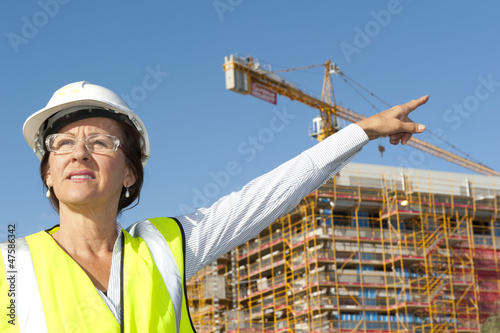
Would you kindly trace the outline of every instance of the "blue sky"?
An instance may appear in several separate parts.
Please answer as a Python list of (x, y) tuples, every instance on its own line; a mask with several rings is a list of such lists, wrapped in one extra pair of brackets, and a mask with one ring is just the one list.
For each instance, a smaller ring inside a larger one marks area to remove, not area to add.
[[(4, 3), (0, 16), (0, 52), (2, 59), (0, 70), (4, 150), (1, 166), (1, 198), (3, 212), (0, 225), (0, 237), (5, 238), (8, 224), (16, 224), (16, 236), (21, 237), (55, 225), (59, 220), (45, 199), (38, 171), (39, 162), (22, 137), (22, 124), (30, 114), (44, 107), (55, 90), (70, 82), (85, 80), (108, 87), (123, 96), (128, 95), (130, 103), (146, 124), (151, 139), (151, 157), (146, 169), (145, 183), (140, 204), (120, 217), (119, 221), (126, 227), (137, 220), (157, 216), (174, 216), (191, 207), (212, 202), (218, 197), (236, 190), (249, 181), (315, 144), (308, 134), (308, 127), (318, 111), (280, 96), (276, 106), (250, 96), (244, 96), (225, 90), (223, 66), (224, 57), (235, 53), (241, 56), (251, 56), (271, 65), (273, 70), (320, 64), (331, 58), (346, 74), (393, 106), (428, 93), (430, 101), (411, 117), (490, 168), (500, 170), (498, 131), (500, 104), (500, 45), (498, 41), (500, 4), (494, 1), (474, 2), (407, 0), (393, 1), (283, 1), (216, 0), (194, 2), (170, 1), (104, 1), (42, 0)], [(469, 173), (466, 169), (407, 147), (393, 147), (385, 140), (370, 142), (356, 158), (355, 162)], [(333, 77), (337, 103), (367, 116), (377, 112), (339, 78)], [(282, 74), (303, 88), (321, 94), (323, 69), (317, 69)], [(288, 115), (281, 130), (251, 153), (242, 151), (279, 113)], [(451, 151), (449, 146), (429, 134), (419, 136)], [(144, 90), (144, 78), (156, 83), (154, 89)], [(229, 170), (233, 173), (213, 186), (217, 177)], [(382, 158), (376, 146), (385, 144), (386, 150)], [(384, 105), (375, 103), (383, 111)]]

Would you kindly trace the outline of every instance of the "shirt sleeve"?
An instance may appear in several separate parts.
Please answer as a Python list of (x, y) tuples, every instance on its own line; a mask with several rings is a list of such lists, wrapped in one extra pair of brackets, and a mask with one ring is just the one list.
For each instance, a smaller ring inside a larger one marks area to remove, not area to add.
[(352, 124), (343, 129), (271, 171), (253, 180), (238, 191), (223, 197), (210, 206), (197, 209), (192, 213), (176, 217), (183, 226), (186, 238), (186, 279), (190, 278), (199, 270), (217, 258), (228, 252), (237, 246), (255, 237), (265, 228), (278, 218), (292, 210), (304, 197), (318, 188), (348, 163), (361, 149), (369, 141), (366, 134), (357, 124)]

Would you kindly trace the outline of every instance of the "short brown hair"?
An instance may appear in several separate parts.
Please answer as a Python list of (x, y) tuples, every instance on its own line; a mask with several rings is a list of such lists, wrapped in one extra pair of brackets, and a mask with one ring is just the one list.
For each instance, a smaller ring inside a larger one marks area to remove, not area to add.
[[(120, 215), (124, 208), (128, 207), (137, 199), (137, 203), (128, 209), (135, 207), (139, 203), (141, 191), (144, 179), (144, 171), (142, 162), (143, 158), (141, 148), (144, 143), (140, 134), (135, 128), (124, 122), (116, 121), (122, 133), (123, 140), (119, 141), (125, 152), (126, 165), (134, 175), (136, 180), (134, 184), (129, 187), (129, 197), (125, 197), (126, 188), (122, 189), (117, 209), (117, 215)], [(40, 173), (44, 189), (44, 192), (48, 190), (46, 182), (47, 173), (49, 168), (49, 159), (50, 151), (46, 150), (40, 164)], [(49, 199), (54, 209), (59, 213), (59, 201), (56, 196), (52, 187), (50, 189), (51, 195)]]

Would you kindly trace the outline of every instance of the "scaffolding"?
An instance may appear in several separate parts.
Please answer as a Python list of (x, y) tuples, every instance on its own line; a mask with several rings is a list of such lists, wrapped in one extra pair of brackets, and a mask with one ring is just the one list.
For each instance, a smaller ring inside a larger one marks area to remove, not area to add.
[(187, 291), (189, 296), (188, 303), (190, 309), (191, 319), (198, 332), (208, 332), (215, 333), (224, 332), (224, 313), (233, 307), (231, 303), (232, 298), (231, 294), (232, 290), (231, 286), (226, 283), (231, 277), (231, 269), (230, 254), (226, 254), (221, 257), (195, 274), (189, 281), (187, 285)]
[(497, 312), (500, 289), (499, 253), (500, 249), (500, 220), (498, 216), (498, 205), (500, 201), (500, 180), (494, 177), (478, 176), (386, 167), (351, 163), (332, 179), (305, 198), (293, 211), (277, 220), (255, 238), (240, 246), (200, 272), (188, 282), (189, 304), (193, 321), (199, 332), (403, 332), (411, 333), (446, 332), (478, 332), (481, 324), (490, 315)]

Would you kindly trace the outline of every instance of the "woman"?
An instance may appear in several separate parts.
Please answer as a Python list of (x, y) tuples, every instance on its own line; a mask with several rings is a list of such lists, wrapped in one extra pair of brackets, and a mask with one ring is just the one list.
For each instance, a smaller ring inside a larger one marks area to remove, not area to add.
[(0, 305), (8, 311), (7, 319), (0, 322), (0, 331), (20, 332), (194, 332), (187, 309), (186, 281), (205, 265), (256, 235), (280, 216), (291, 210), (305, 196), (317, 188), (352, 159), (369, 140), (389, 135), (391, 144), (406, 143), (413, 133), (423, 132), (424, 126), (409, 122), (408, 114), (428, 100), (427, 96), (393, 108), (351, 125), (272, 171), (252, 181), (240, 191), (222, 198), (213, 205), (176, 218), (156, 218), (138, 222), (124, 230), (116, 221), (119, 212), (134, 202), (139, 196), (143, 180), (143, 170), (149, 155), (149, 143), (146, 128), (140, 119), (118, 95), (105, 88), (84, 81), (67, 85), (56, 92), (45, 108), (29, 117), (24, 126), (24, 136), (41, 161), (41, 176), (52, 204), (59, 214), (60, 224), (46, 231), (0, 244), (5, 271), (0, 269)]

